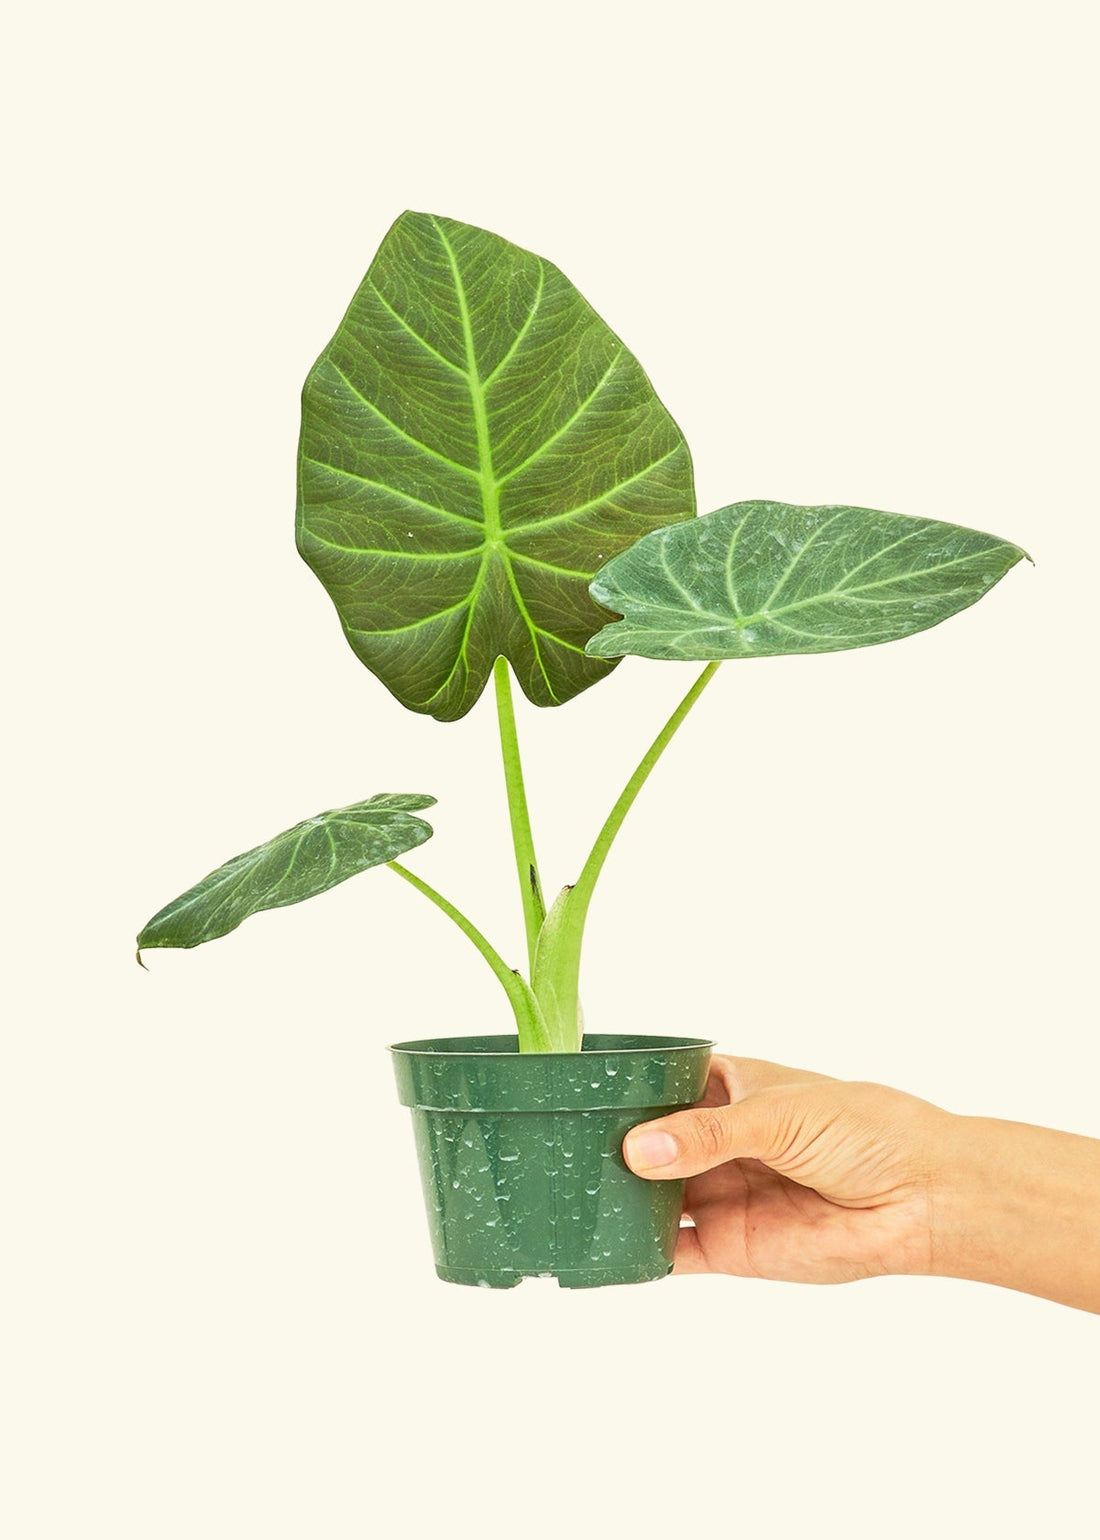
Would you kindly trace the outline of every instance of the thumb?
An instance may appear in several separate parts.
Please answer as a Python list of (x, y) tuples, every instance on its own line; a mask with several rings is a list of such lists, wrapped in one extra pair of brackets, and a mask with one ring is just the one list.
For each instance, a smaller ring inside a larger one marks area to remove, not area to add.
[(623, 1152), (627, 1163), (638, 1176), (661, 1180), (691, 1177), (735, 1159), (756, 1159), (774, 1165), (790, 1147), (792, 1128), (788, 1101), (772, 1092), (760, 1092), (732, 1104), (686, 1110), (636, 1127), (625, 1138)]

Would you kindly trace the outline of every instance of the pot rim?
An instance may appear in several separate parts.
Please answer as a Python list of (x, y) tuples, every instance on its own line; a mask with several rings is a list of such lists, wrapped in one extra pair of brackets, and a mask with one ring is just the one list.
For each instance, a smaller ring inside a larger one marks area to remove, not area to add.
[(521, 1053), (517, 1047), (488, 1048), (472, 1046), (484, 1042), (517, 1043), (516, 1034), (470, 1035), (466, 1037), (445, 1037), (410, 1040), (388, 1045), (388, 1052), (431, 1057), (456, 1057), (464, 1054), (480, 1058), (498, 1058), (521, 1059), (525, 1061), (575, 1059), (589, 1052), (602, 1055), (624, 1053), (646, 1053), (683, 1050), (713, 1049), (716, 1045), (716, 1039), (630, 1033), (585, 1033), (580, 1050)]

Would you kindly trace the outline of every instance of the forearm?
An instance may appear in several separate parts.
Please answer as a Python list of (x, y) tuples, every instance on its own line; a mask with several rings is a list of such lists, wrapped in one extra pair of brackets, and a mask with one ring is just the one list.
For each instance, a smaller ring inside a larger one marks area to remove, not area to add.
[(932, 1271), (938, 1274), (987, 1282), (1037, 1295), (1074, 1307), (1100, 1313), (1100, 1140), (1032, 1126), (990, 1119), (961, 1117), (952, 1119), (951, 1159), (936, 1187), (932, 1218)]

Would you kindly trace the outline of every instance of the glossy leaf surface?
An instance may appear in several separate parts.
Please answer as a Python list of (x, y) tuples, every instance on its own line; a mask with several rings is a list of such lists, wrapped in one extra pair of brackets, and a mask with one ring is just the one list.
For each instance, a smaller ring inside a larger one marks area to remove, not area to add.
[(600, 565), (645, 533), (695, 514), (688, 447), (635, 359), (556, 266), (482, 229), (410, 211), (391, 227), (341, 325), (305, 382), (299, 461), (298, 548), (332, 596), (351, 647), (406, 707), (445, 720), (458, 719), (476, 702), (497, 655), (507, 656), (527, 696), (538, 705), (559, 705), (607, 674), (610, 663), (585, 653), (585, 643), (608, 619), (591, 600), (587, 585)]
[(844, 650), (892, 641), (935, 625), (975, 602), (1027, 553), (1000, 538), (948, 523), (846, 506), (806, 507), (757, 501), (734, 504), (686, 524), (648, 535), (603, 568), (590, 587), (595, 600), (624, 618), (607, 626), (587, 645), (591, 654), (610, 658), (626, 655), (697, 661)]
[(413, 813), (435, 804), (435, 797), (412, 794), (381, 794), (357, 804), (325, 812), (298, 824), (221, 866), (157, 913), (138, 936), (138, 950), (161, 947), (191, 948), (232, 931), (251, 915), (262, 910), (294, 904), (325, 891), (361, 871), (393, 859), (431, 838), (432, 827)]

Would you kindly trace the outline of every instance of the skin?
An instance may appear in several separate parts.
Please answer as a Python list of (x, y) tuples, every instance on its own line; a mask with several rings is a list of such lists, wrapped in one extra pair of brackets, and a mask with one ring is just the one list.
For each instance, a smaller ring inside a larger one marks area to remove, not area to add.
[(1100, 1314), (1100, 1140), (1000, 1120), (957, 1116), (908, 1094), (879, 1085), (847, 1082), (762, 1061), (714, 1055), (705, 1097), (697, 1107), (639, 1126), (624, 1141), (624, 1157), (637, 1175), (652, 1179), (686, 1178), (684, 1213), (693, 1223), (680, 1229), (674, 1273), (722, 1273), (808, 1283), (834, 1283), (890, 1274), (940, 1275), (989, 1282)]

